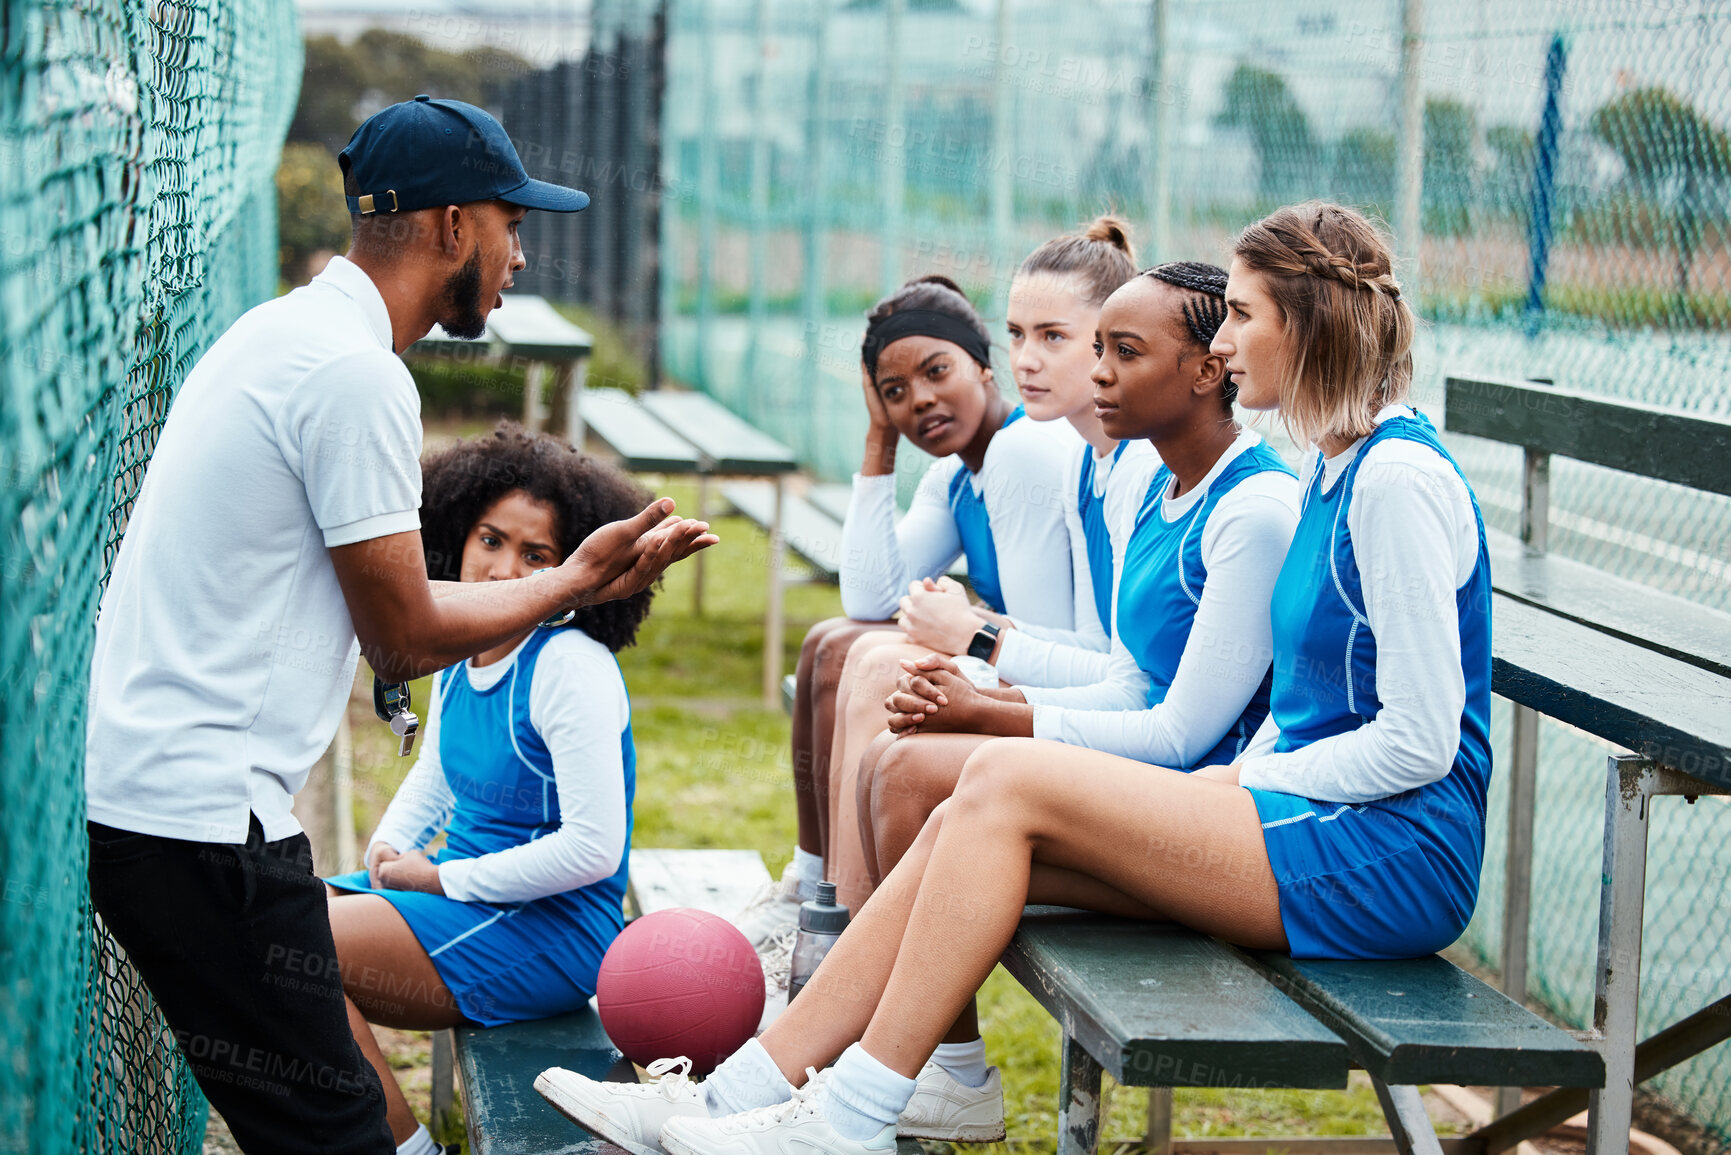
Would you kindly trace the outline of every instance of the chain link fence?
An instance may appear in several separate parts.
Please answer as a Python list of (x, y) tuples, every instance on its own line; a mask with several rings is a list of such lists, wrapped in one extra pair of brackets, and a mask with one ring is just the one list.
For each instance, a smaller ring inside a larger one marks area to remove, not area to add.
[(0, 528), (6, 543), (0, 564), (0, 1007), (0, 1150), (59, 1155), (64, 1152), (189, 1152), (201, 1149), (206, 1107), (153, 1003), (117, 946), (94, 920), (87, 897), (82, 772), (88, 665), (102, 583), (174, 391), (200, 353), (241, 311), (275, 291), (277, 261), (273, 173), (299, 83), (301, 47), (290, 0), (0, 0)]
[[(908, 275), (941, 272), (964, 285), (1000, 333), (1009, 279), (1019, 259), (1042, 240), (1113, 208), (1134, 222), (1142, 259), (1225, 259), (1236, 231), (1279, 204), (1322, 196), (1366, 207), (1392, 224), (1404, 255), (1403, 279), (1422, 307), (1417, 403), (1439, 417), (1446, 372), (1546, 378), (1576, 389), (1712, 414), (1731, 413), (1731, 9), (1727, 0), (1305, 0), (1079, 0), (671, 0), (662, 149), (662, 363), (793, 446), (821, 474), (840, 480), (856, 469), (863, 435), (858, 349), (869, 304)], [(1731, 500), (1559, 459), (1552, 470), (1552, 550), (1720, 609), (1731, 607)], [(1542, 737), (1533, 945), (1534, 995), (1572, 1024), (1590, 1022), (1605, 746), (1550, 722)], [(1709, 799), (1656, 808), (1648, 896), (1642, 1027), (1653, 1031), (1724, 992), (1731, 806)], [(1721, 1046), (1651, 1084), (1722, 1137), (1731, 1137), (1731, 1052)], [(1495, 528), (1518, 529), (1520, 450), (1456, 437), (1452, 443)], [(1500, 955), (1502, 798), (1493, 793), (1486, 885), (1464, 945), (1490, 963)], [(909, 478), (924, 464), (901, 453)]]

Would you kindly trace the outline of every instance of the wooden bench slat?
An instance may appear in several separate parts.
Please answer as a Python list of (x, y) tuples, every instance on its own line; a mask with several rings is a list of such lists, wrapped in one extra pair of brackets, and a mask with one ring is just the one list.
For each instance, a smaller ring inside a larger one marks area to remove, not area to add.
[(601, 1155), (618, 1149), (582, 1130), (551, 1106), (533, 1088), (534, 1077), (548, 1067), (561, 1066), (593, 1078), (636, 1082), (635, 1070), (610, 1043), (592, 1006), (565, 1015), (489, 1028), (457, 1028), (454, 1032), (456, 1060), (461, 1072), (469, 1150), (476, 1155), (546, 1155), (557, 1152), (572, 1155)]
[(1493, 594), (1493, 692), (1707, 782), (1731, 787), (1731, 710), (1727, 710), (1726, 679), (1700, 667), (1629, 644), (1613, 636), (1501, 594)]
[[(842, 525), (805, 499), (793, 494), (783, 494), (782, 529), (787, 546), (826, 579), (833, 582), (839, 576)], [(767, 530), (773, 517), (774, 483), (743, 481), (730, 483), (722, 487), (722, 495), (743, 515)]]
[(633, 472), (696, 473), (700, 467), (698, 450), (638, 404), (630, 395), (615, 389), (585, 390), (579, 402), (579, 411), (587, 428), (619, 455), (625, 468)]
[(1446, 379), (1445, 427), (1449, 430), (1520, 446), (1720, 494), (1731, 495), (1731, 462), (1724, 447), (1731, 442), (1731, 421), (1676, 411), (1632, 401), (1602, 397), (1545, 384), (1498, 379), (1451, 376)]
[(1493, 585), (1500, 592), (1632, 643), (1731, 678), (1731, 616), (1690, 601), (1607, 573), (1594, 567), (1552, 554), (1532, 558), (1517, 536), (1487, 530)]
[(728, 918), (739, 912), (771, 878), (760, 853), (756, 850), (632, 848), (628, 896), (638, 915), (676, 907), (696, 908)]
[(1601, 1087), (1605, 1079), (1605, 1064), (1598, 1052), (1523, 1008), (1498, 991), (1439, 956), (1395, 961), (1296, 960), (1285, 954), (1254, 952), (1248, 956), (1275, 979), (1279, 988), (1346, 1040), (1353, 1061), (1390, 1085), (1453, 1083), (1484, 1085)]
[(692, 443), (703, 456), (705, 471), (724, 474), (773, 474), (790, 472), (797, 468), (797, 461), (789, 448), (751, 425), (705, 394), (690, 392), (657, 391), (642, 395), (641, 404), (676, 433)]
[(1210, 937), (1172, 925), (1140, 923), (1081, 912), (1030, 907), (1002, 961), (1008, 970), (1112, 1076), (1124, 1085), (1340, 1088), (1346, 1085), (1346, 1045), (1291, 1001), (1230, 948)]

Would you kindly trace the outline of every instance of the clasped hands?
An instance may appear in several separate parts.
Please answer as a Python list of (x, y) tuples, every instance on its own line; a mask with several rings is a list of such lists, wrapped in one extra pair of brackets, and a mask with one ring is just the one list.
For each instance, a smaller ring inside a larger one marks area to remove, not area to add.
[(1013, 689), (982, 690), (963, 674), (953, 660), (940, 654), (931, 654), (916, 660), (903, 659), (896, 689), (884, 700), (889, 714), (889, 729), (900, 736), (917, 732), (938, 733), (1012, 734), (1014, 706), (1024, 703), (1020, 693)]
[(420, 849), (402, 853), (384, 842), (375, 842), (369, 849), (367, 856), (368, 883), (375, 889), (389, 889), (439, 894), (444, 894), (437, 867)]

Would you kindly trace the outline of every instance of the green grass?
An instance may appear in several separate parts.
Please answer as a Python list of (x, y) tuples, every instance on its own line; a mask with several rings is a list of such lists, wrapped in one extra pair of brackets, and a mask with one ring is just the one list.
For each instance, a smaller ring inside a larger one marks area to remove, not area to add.
[[(787, 717), (761, 703), (761, 656), (767, 543), (764, 535), (743, 518), (721, 518), (713, 523), (723, 542), (705, 556), (705, 614), (695, 618), (692, 603), (695, 566), (684, 562), (668, 575), (636, 645), (619, 655), (631, 696), (638, 761), (634, 846), (751, 848), (762, 852), (771, 870), (779, 874), (796, 839)], [(1060, 1040), (1058, 1025), (1001, 967), (990, 976), (981, 993), (980, 1011), (991, 1060), (1003, 1069), (1009, 1142), (994, 1147), (1015, 1152), (1051, 1150), (1057, 1126)], [(1361, 1074), (1347, 1090), (1334, 1092), (1180, 1090), (1175, 1097), (1175, 1132), (1183, 1136), (1375, 1134), (1385, 1130), (1373, 1091)], [(357, 831), (370, 832), (408, 764), (395, 758), (388, 735), (359, 701), (355, 717)], [(804, 631), (817, 620), (840, 613), (838, 593), (828, 585), (788, 586), (785, 668), (791, 672)], [(1135, 1141), (1146, 1129), (1147, 1091), (1114, 1086), (1108, 1078), (1102, 1147)], [(682, 512), (695, 512), (695, 489), (686, 483), (652, 486), (677, 500)], [(424, 1054), (422, 1043), (398, 1061), (412, 1067)], [(427, 700), (424, 684), (416, 688), (417, 703)]]

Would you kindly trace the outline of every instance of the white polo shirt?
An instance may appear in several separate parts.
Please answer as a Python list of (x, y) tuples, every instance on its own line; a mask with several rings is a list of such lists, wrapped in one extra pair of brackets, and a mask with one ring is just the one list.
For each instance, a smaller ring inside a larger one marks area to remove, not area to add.
[(369, 276), (339, 256), (311, 284), (250, 310), (214, 343), (189, 374), (162, 429), (102, 600), (91, 671), (85, 775), (90, 820), (123, 829), (200, 842), (243, 843), (253, 813), (270, 841), (300, 832), (291, 799), (333, 737), (352, 685), (360, 649), (328, 549), (419, 528), (421, 431), (418, 393), (406, 367), (393, 351), (389, 312)]

